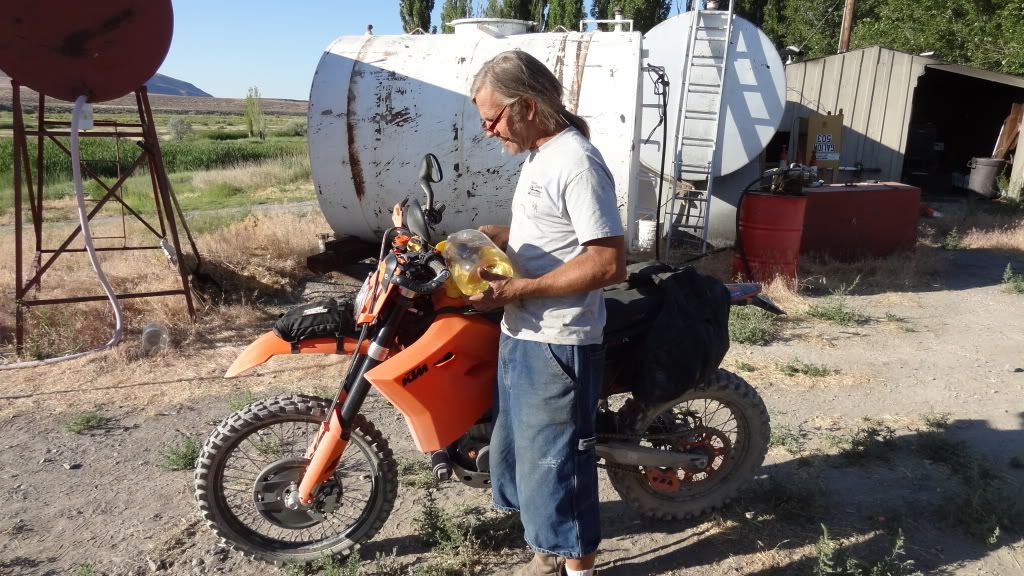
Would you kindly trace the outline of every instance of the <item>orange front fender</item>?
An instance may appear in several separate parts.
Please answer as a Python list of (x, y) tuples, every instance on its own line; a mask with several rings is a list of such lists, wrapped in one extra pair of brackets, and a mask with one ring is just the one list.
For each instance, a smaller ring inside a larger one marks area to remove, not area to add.
[[(272, 331), (264, 334), (258, 338), (246, 348), (232, 364), (225, 374), (225, 378), (232, 378), (254, 367), (264, 363), (275, 355), (293, 354), (292, 345), (279, 337)], [(356, 339), (346, 337), (343, 342), (342, 351), (338, 351), (338, 341), (333, 338), (318, 338), (299, 341), (297, 353), (305, 354), (338, 354), (351, 355), (355, 350)], [(368, 342), (364, 342), (364, 352), (367, 347)]]

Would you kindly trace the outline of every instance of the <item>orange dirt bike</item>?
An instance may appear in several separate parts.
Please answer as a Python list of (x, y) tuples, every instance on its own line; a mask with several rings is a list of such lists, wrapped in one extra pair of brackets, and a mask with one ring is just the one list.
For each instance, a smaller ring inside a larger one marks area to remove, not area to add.
[[(425, 209), (413, 199), (404, 208), (405, 223), (384, 233), (378, 266), (364, 284), (347, 319), (330, 302), (293, 310), (291, 325), (262, 335), (243, 352), (226, 373), (231, 377), (281, 354), (323, 353), (352, 355), (346, 375), (333, 400), (303, 395), (281, 396), (257, 401), (224, 419), (205, 443), (195, 471), (195, 495), (201, 513), (218, 536), (243, 554), (270, 562), (305, 562), (348, 553), (353, 547), (372, 538), (384, 524), (396, 501), (399, 474), (388, 441), (360, 411), (372, 386), (404, 416), (417, 449), (429, 456), (437, 480), (453, 479), (481, 489), (489, 486), (489, 445), (501, 316), (475, 311), (453, 293), (444, 259), (429, 242), (429, 226), (440, 222), (442, 209), (434, 209), (430, 184), (442, 180), (436, 158), (429, 154), (419, 175), (428, 200)], [(605, 292), (608, 317), (605, 333), (606, 377), (599, 407), (596, 452), (619, 496), (641, 514), (660, 519), (684, 519), (722, 507), (753, 475), (766, 454), (770, 433), (768, 412), (757, 392), (741, 378), (718, 367), (719, 357), (702, 381), (683, 387), (666, 401), (644, 401), (635, 392), (637, 344), (664, 306), (658, 290), (623, 286)], [(728, 285), (733, 306), (751, 304), (780, 313), (755, 284)]]

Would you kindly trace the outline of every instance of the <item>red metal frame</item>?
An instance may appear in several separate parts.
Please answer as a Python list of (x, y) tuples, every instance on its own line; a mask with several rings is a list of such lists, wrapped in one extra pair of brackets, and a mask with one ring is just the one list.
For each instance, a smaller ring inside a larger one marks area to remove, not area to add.
[[(78, 225), (56, 249), (46, 248), (43, 243), (44, 142), (48, 139), (70, 156), (70, 149), (57, 138), (70, 136), (70, 123), (45, 120), (46, 97), (40, 93), (37, 111), (38, 121), (36, 129), (26, 129), (18, 84), (12, 78), (14, 123), (13, 159), (15, 237), (16, 353), (22, 355), (25, 341), (25, 309), (30, 307), (105, 300), (106, 296), (87, 295), (52, 299), (29, 299), (28, 294), (33, 287), (39, 292), (45, 271), (64, 253), (84, 252), (83, 248), (68, 248), (82, 230)], [(154, 120), (146, 88), (142, 87), (135, 91), (139, 117), (139, 124), (97, 120), (92, 130), (81, 137), (140, 138), (141, 153), (126, 171), (120, 172), (116, 183), (109, 185), (82, 160), (83, 178), (91, 178), (104, 190), (104, 196), (94, 204), (88, 215), (89, 222), (110, 199), (121, 205), (123, 220), (126, 212), (136, 219), (160, 240), (169, 240), (174, 248), (181, 285), (180, 289), (118, 294), (118, 298), (137, 298), (180, 295), (184, 296), (190, 318), (195, 321), (196, 315), (178, 233), (178, 225), (186, 232), (198, 264), (199, 254), (169, 183), (161, 153)], [(128, 205), (117, 193), (125, 182), (144, 161), (148, 167), (153, 187), (153, 196), (159, 229)], [(35, 245), (31, 276), (26, 279), (23, 259), (24, 205), (23, 186), (27, 192)], [(149, 246), (101, 247), (100, 251), (143, 250), (161, 250), (159, 243)], [(36, 156), (34, 181), (28, 143), (30, 136), (36, 138)]]

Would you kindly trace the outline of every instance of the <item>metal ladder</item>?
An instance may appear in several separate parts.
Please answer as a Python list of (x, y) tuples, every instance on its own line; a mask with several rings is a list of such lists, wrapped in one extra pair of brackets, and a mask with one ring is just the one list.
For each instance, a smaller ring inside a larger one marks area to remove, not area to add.
[(722, 99), (731, 44), (732, 25), (734, 14), (734, 0), (730, 0), (728, 10), (700, 10), (695, 12), (682, 69), (682, 90), (677, 113), (673, 168), (674, 176), (668, 210), (665, 214), (666, 256), (668, 260), (680, 260), (687, 256), (706, 254), (711, 200), (715, 175), (717, 171), (720, 120), (724, 105)]

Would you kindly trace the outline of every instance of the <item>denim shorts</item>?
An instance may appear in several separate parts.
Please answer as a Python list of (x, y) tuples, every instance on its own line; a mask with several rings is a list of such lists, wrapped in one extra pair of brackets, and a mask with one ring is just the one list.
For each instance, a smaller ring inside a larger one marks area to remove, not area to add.
[(595, 552), (600, 541), (599, 507), (595, 443), (595, 420), (603, 373), (603, 349), (601, 345), (561, 345), (522, 340), (501, 334), (497, 384), (495, 426), (490, 445), (490, 467), (494, 503), (497, 508), (520, 511), (527, 544), (535, 550), (568, 558), (579, 558)]

